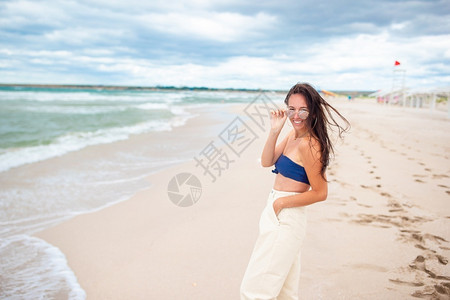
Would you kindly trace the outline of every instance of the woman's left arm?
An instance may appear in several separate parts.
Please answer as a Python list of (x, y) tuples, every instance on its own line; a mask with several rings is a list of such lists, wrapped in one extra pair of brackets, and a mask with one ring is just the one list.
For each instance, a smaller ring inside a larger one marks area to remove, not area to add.
[(277, 214), (284, 208), (306, 206), (318, 202), (326, 200), (328, 192), (328, 185), (326, 179), (322, 177), (321, 172), (322, 165), (320, 159), (320, 147), (315, 139), (300, 146), (300, 152), (303, 159), (302, 162), (308, 177), (311, 187), (309, 191), (295, 195), (277, 198), (273, 205), (275, 213)]

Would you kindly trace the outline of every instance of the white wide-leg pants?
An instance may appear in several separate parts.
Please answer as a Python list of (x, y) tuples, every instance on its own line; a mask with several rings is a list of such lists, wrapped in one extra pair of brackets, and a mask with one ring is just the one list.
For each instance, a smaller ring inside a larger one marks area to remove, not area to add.
[(279, 300), (292, 299), (298, 300), (298, 289), (300, 274), (300, 250), (306, 231), (306, 208), (302, 207), (286, 208), (281, 210), (277, 217), (273, 209), (273, 203), (277, 198), (297, 194), (293, 192), (287, 192), (271, 190), (266, 206), (261, 215), (259, 226), (259, 234), (240, 288), (241, 296), (241, 300), (264, 300), (275, 299)]

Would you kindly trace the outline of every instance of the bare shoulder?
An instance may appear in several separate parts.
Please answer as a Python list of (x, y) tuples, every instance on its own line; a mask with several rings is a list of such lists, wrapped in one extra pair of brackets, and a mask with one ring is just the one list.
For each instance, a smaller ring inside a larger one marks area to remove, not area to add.
[(285, 148), (287, 144), (294, 139), (295, 131), (293, 130), (291, 130), (285, 137), (283, 141), (286, 143), (285, 146)]
[(303, 158), (309, 158), (315, 160), (320, 159), (321, 151), (321, 147), (319, 142), (316, 138), (312, 137), (308, 138), (303, 139), (299, 146), (300, 153)]

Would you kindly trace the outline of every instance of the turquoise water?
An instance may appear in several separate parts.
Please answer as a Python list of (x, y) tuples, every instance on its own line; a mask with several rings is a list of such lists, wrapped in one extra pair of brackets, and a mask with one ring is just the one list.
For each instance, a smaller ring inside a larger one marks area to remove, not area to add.
[[(17, 99), (7, 100), (0, 99), (0, 148), (33, 146), (50, 144), (60, 137), (74, 133), (93, 132), (103, 129), (109, 129), (143, 123), (154, 119), (167, 120), (174, 115), (167, 106), (157, 102), (124, 99), (123, 95), (109, 95), (109, 99), (103, 99), (97, 95), (85, 94), (76, 94), (79, 98), (63, 100), (61, 98), (66, 95), (59, 93), (47, 93), (47, 96), (54, 96), (46, 101), (32, 100), (23, 97), (23, 92)], [(147, 104), (154, 104), (153, 106)]]
[(81, 149), (89, 145), (108, 143), (129, 138), (133, 134), (168, 130), (181, 125), (192, 116), (188, 109), (212, 104), (245, 102), (254, 97), (253, 93), (186, 91), (130, 91), (55, 89), (16, 88), (0, 87), (0, 172), (28, 163), (39, 161)]

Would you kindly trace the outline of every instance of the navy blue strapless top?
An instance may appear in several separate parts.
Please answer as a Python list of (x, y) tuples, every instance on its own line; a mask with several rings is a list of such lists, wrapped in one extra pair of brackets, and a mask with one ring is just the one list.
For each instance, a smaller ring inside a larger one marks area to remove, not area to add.
[(275, 163), (275, 169), (271, 171), (276, 174), (280, 173), (284, 176), (300, 182), (302, 182), (309, 185), (310, 184), (305, 170), (303, 166), (301, 166), (293, 161), (283, 154), (281, 154), (281, 155)]

